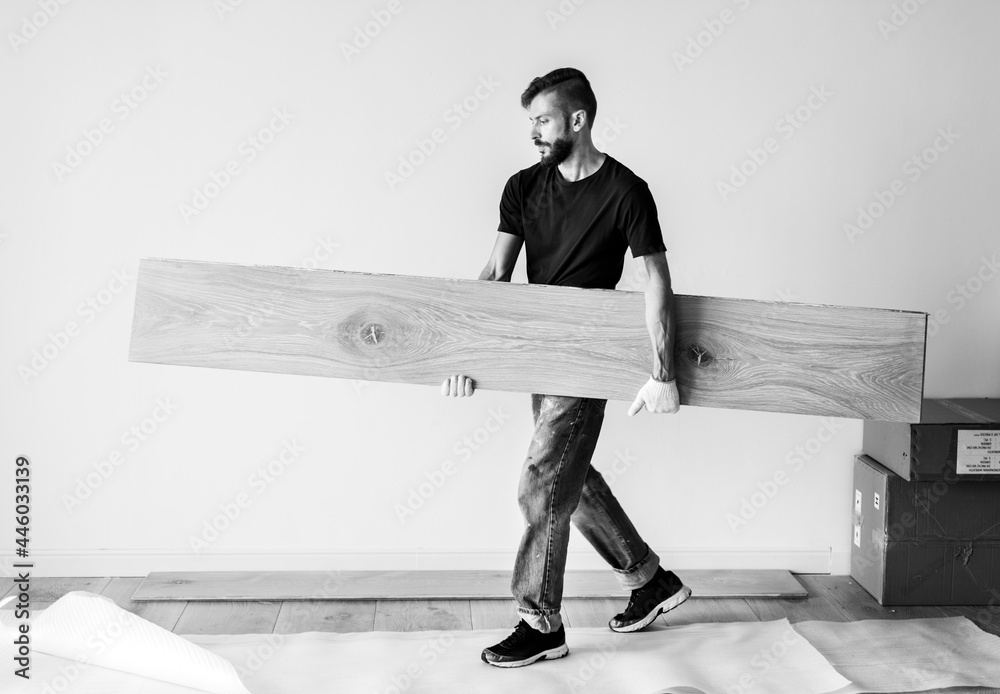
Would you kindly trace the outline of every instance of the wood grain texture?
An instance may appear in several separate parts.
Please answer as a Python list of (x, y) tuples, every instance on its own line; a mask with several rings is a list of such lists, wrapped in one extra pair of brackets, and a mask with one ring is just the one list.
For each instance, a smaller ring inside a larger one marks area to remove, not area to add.
[(692, 597), (676, 608), (658, 618), (670, 626), (714, 622), (745, 622), (760, 621), (759, 617), (744, 599), (697, 600)]
[(747, 598), (746, 602), (762, 621), (787, 618), (791, 623), (814, 620), (840, 622), (855, 621), (847, 611), (831, 598), (820, 588), (812, 582), (813, 576), (797, 576), (808, 592), (808, 597), (795, 599), (769, 599)]
[(374, 631), (455, 630), (471, 630), (473, 625), (469, 600), (379, 600), (376, 607), (374, 623)]
[(253, 633), (272, 633), (282, 604), (276, 602), (234, 601), (207, 601), (203, 602), (189, 602), (172, 630), (178, 634), (230, 634)]
[(882, 606), (859, 584), (851, 576), (819, 576), (811, 584), (842, 607), (855, 621), (866, 619), (892, 619), (937, 618), (945, 616), (938, 606)]
[[(43, 609), (67, 593), (74, 591), (85, 591), (99, 594), (107, 587), (112, 579), (104, 577), (37, 577), (31, 579), (29, 593), (31, 610), (38, 610)], [(16, 586), (12, 584), (6, 595), (13, 595), (17, 594)], [(15, 609), (16, 600), (5, 605), (3, 609)]]
[(368, 632), (373, 630), (376, 605), (375, 600), (323, 600), (283, 601), (274, 628), (274, 633), (290, 634), (313, 631), (347, 633), (352, 632)]
[[(332, 572), (288, 571), (150, 572), (132, 596), (134, 601), (161, 600), (209, 601), (214, 600), (316, 600), (327, 599), (348, 600), (439, 599), (505, 599), (510, 597), (511, 572), (462, 570), (450, 571), (415, 570), (411, 571), (344, 571)], [(728, 571), (724, 570), (686, 570), (677, 573), (692, 590), (694, 598), (765, 597), (806, 597), (807, 591), (787, 570)], [(611, 570), (605, 571), (566, 571), (564, 579), (564, 598), (603, 597), (627, 600), (628, 592), (621, 589)]]
[(171, 631), (186, 607), (187, 602), (177, 601), (148, 601), (138, 602), (132, 600), (132, 595), (141, 584), (143, 578), (133, 577), (117, 577), (110, 580), (109, 584), (101, 591), (101, 595), (111, 598), (116, 604), (146, 620)]
[(561, 613), (565, 626), (569, 628), (594, 627), (606, 627), (610, 619), (624, 610), (628, 602), (628, 594), (620, 598), (590, 598), (586, 599), (576, 598), (563, 600), (561, 607)]
[(473, 630), (508, 628), (513, 629), (521, 619), (516, 610), (516, 604), (514, 600), (490, 600), (476, 599), (470, 601), (472, 624)]
[[(461, 280), (270, 266), (252, 266), (163, 259), (142, 259), (139, 268), (129, 359), (138, 362), (249, 370), (439, 386), (446, 376), (459, 373), (472, 377), (480, 389), (551, 394), (632, 401), (651, 371), (652, 350), (645, 320), (645, 298), (642, 292)], [(689, 405), (895, 421), (919, 421), (927, 318), (925, 313), (677, 295), (675, 361), (682, 404)]]

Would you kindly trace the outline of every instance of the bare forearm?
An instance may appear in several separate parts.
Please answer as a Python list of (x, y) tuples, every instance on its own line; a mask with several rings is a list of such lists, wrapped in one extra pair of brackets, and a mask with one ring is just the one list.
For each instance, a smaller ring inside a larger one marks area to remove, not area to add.
[(675, 335), (674, 304), (674, 296), (670, 286), (659, 279), (651, 277), (645, 290), (646, 308), (646, 320), (653, 348), (653, 364), (652, 377), (661, 381), (669, 381), (675, 378), (673, 355)]
[(484, 268), (479, 277), (478, 280), (497, 281), (503, 281), (510, 282), (512, 274), (512, 269), (503, 272), (491, 263)]

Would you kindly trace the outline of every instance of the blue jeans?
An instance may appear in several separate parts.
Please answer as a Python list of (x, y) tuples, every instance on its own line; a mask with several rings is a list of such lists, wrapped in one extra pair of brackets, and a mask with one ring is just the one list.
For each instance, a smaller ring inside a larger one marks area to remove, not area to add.
[(660, 559), (641, 538), (600, 474), (591, 464), (604, 417), (606, 400), (531, 394), (535, 429), (519, 482), (518, 498), (525, 525), (515, 561), (511, 587), (519, 615), (532, 627), (545, 633), (558, 629), (561, 623), (560, 611), (571, 521), (614, 571), (623, 589), (632, 590), (645, 584), (655, 574)]

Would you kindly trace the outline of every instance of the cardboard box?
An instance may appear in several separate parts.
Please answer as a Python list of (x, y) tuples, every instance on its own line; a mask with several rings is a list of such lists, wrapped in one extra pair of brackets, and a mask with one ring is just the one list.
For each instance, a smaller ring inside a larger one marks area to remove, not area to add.
[(863, 451), (906, 480), (937, 480), (1000, 481), (1000, 399), (925, 399), (922, 404), (921, 421), (913, 424), (867, 420), (863, 424)]
[(854, 475), (854, 523), (851, 553), (851, 575), (883, 605), (986, 605), (1000, 601), (1000, 482), (909, 482), (866, 455), (856, 456)]

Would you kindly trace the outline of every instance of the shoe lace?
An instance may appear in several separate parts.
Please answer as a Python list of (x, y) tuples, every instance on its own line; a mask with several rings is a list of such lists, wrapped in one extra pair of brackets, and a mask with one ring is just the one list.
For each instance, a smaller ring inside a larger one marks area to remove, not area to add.
[(529, 636), (532, 630), (530, 626), (522, 619), (517, 625), (513, 633), (501, 642), (500, 646), (506, 648), (512, 648), (518, 645)]
[(639, 598), (640, 594), (640, 590), (632, 590), (629, 600), (626, 607), (621, 614), (629, 613), (633, 608), (636, 604)]

